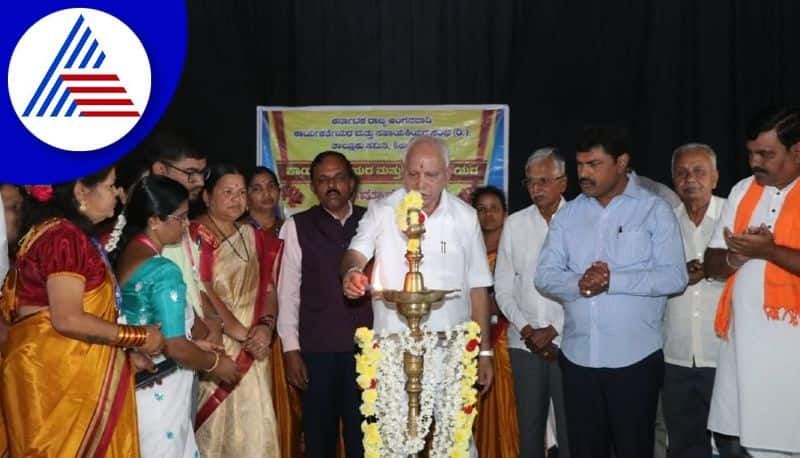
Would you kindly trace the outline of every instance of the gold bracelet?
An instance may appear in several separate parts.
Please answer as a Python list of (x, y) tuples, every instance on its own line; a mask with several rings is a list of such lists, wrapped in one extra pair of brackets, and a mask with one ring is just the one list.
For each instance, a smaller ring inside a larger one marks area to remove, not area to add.
[(214, 371), (218, 366), (220, 359), (220, 355), (218, 352), (214, 352), (215, 356), (215, 360), (211, 368), (204, 370), (205, 372), (209, 373)]

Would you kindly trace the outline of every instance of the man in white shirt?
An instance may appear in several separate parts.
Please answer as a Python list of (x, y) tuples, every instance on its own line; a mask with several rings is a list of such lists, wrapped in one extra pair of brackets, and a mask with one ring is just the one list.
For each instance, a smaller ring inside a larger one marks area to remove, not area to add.
[(732, 189), (705, 255), (706, 274), (729, 279), (718, 306), (715, 327), (718, 333), (728, 339), (721, 344), (709, 418), (709, 427), (712, 431), (739, 437), (741, 443), (752, 457), (800, 457), (800, 399), (795, 388), (800, 377), (800, 360), (796, 353), (800, 345), (800, 329), (797, 321), (800, 308), (800, 191), (797, 184), (800, 173), (800, 109), (785, 109), (759, 116), (748, 131), (746, 146), (753, 175), (739, 182)]
[[(375, 289), (402, 289), (404, 276), (408, 267), (404, 256), (406, 249), (406, 238), (395, 223), (395, 208), (410, 190), (420, 191), (423, 198), (423, 210), (427, 216), (425, 223), (426, 232), (421, 243), (424, 256), (420, 270), (424, 276), (426, 287), (433, 289), (452, 289), (460, 290), (447, 296), (443, 303), (432, 308), (431, 313), (423, 322), (432, 331), (446, 330), (473, 319), (480, 325), (482, 337), (479, 356), (478, 381), (484, 392), (490, 387), (493, 377), (492, 357), (489, 330), (489, 305), (487, 289), (493, 283), (486, 256), (485, 248), (475, 209), (444, 190), (451, 174), (447, 145), (434, 137), (418, 137), (410, 141), (405, 154), (403, 170), (403, 187), (385, 198), (371, 202), (343, 259), (341, 267), (345, 295), (351, 298), (364, 296), (369, 281), (362, 271), (368, 260), (374, 256), (372, 283)], [(403, 318), (394, 310), (395, 306), (373, 296), (374, 332), (398, 332), (406, 328)], [(431, 367), (431, 358), (426, 358), (426, 370)]]
[(558, 349), (564, 318), (563, 306), (542, 296), (533, 285), (540, 249), (547, 235), (549, 220), (564, 203), (562, 195), (566, 189), (565, 160), (552, 148), (543, 148), (535, 151), (526, 162), (524, 184), (532, 200), (532, 205), (509, 216), (502, 231), (495, 272), (495, 296), (499, 307), (511, 324), (508, 331), (508, 341), (514, 384), (520, 440), (519, 458), (545, 457), (543, 444), (550, 402), (553, 401), (557, 420), (557, 433), (560, 457), (569, 457), (560, 370), (557, 363)]
[(690, 143), (677, 148), (672, 154), (672, 173), (674, 188), (681, 200), (681, 205), (674, 208), (681, 232), (689, 277), (689, 285), (683, 293), (668, 299), (664, 320), (664, 346), (665, 374), (662, 391), (663, 409), (669, 435), (669, 458), (709, 457), (712, 453), (710, 435), (707, 430), (708, 414), (720, 340), (714, 331), (713, 324), (717, 306), (724, 284), (718, 280), (707, 278), (702, 259), (726, 200), (712, 195), (718, 180), (715, 152), (706, 144)]

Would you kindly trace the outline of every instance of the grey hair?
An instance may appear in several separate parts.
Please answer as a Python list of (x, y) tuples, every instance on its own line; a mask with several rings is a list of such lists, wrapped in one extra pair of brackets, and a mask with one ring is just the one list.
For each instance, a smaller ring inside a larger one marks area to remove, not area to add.
[(671, 174), (674, 179), (674, 168), (677, 158), (682, 154), (692, 150), (700, 150), (706, 153), (710, 159), (714, 170), (717, 170), (717, 159), (716, 154), (712, 148), (708, 145), (702, 143), (692, 142), (680, 146), (673, 151), (671, 162)]
[(565, 175), (566, 170), (565, 161), (564, 159), (555, 147), (545, 147), (535, 150), (528, 158), (525, 167), (526, 171), (531, 166), (550, 158), (554, 161), (557, 174), (560, 176)]
[(430, 144), (436, 146), (440, 151), (446, 167), (449, 166), (449, 149), (446, 143), (442, 140), (438, 138), (426, 135), (414, 137), (410, 140), (403, 154), (403, 163), (405, 164), (410, 151), (419, 144)]

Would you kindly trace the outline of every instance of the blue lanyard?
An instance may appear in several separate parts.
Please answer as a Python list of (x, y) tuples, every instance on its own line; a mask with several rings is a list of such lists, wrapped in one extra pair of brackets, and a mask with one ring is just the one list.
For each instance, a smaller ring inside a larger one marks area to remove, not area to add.
[(108, 270), (113, 282), (114, 287), (115, 303), (118, 310), (122, 310), (122, 294), (121, 289), (117, 280), (114, 274), (114, 272), (108, 257), (104, 249), (96, 238), (92, 237), (91, 240), (94, 245), (100, 254)]

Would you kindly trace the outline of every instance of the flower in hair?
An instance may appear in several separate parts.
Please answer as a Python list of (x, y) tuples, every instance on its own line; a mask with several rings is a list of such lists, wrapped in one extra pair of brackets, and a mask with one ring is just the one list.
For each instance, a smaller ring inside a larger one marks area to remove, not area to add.
[(126, 220), (124, 213), (120, 213), (117, 217), (115, 224), (111, 233), (108, 240), (104, 246), (105, 251), (109, 253), (116, 249), (121, 237), (122, 233), (127, 221)]
[(52, 185), (31, 185), (28, 190), (31, 196), (37, 201), (43, 203), (48, 202), (52, 197), (54, 192)]

